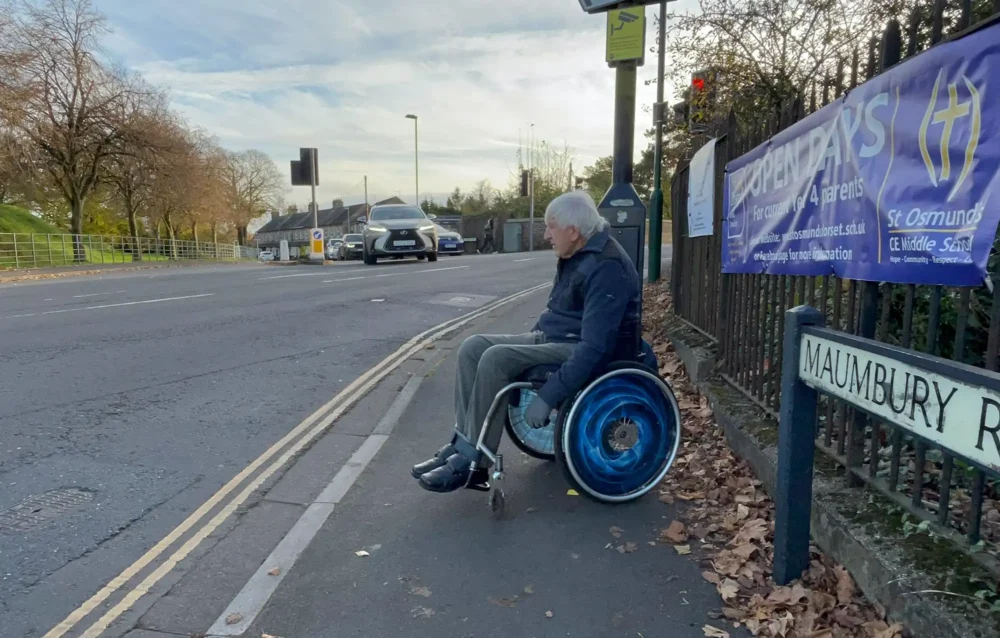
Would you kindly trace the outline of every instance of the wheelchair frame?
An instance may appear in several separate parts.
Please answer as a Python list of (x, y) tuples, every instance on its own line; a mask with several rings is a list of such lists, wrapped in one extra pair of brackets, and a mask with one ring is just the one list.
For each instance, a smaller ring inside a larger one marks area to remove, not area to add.
[[(658, 375), (651, 372), (641, 362), (619, 361), (611, 364), (610, 369), (591, 381), (579, 392), (559, 405), (560, 418), (571, 424), (583, 400), (589, 392), (607, 379), (625, 374), (637, 374), (647, 377), (659, 386), (671, 407), (676, 425), (676, 433), (672, 447), (661, 471), (637, 492), (619, 496), (611, 496), (595, 492), (581, 477), (575, 464), (568, 454), (563, 454), (566, 467), (575, 484), (595, 499), (607, 503), (622, 503), (638, 499), (659, 484), (672, 466), (679, 448), (682, 428), (679, 407), (670, 385)], [(484, 420), (476, 445), (476, 452), (493, 464), (491, 475), (493, 482), (490, 486), (489, 506), (495, 518), (501, 518), (505, 513), (506, 497), (502, 484), (505, 477), (503, 466), (503, 456), (498, 450), (491, 450), (484, 443), (494, 427), (506, 428), (505, 424), (496, 422), (496, 413), (501, 403), (515, 390), (536, 390), (543, 384), (530, 381), (515, 381), (505, 386), (496, 394)], [(480, 466), (480, 458), (471, 463), (473, 471)], [(555, 446), (555, 457), (560, 457), (558, 441)], [(564, 429), (563, 436), (568, 439), (569, 431)], [(563, 441), (564, 450), (568, 441)], [(512, 430), (510, 436), (515, 436)]]

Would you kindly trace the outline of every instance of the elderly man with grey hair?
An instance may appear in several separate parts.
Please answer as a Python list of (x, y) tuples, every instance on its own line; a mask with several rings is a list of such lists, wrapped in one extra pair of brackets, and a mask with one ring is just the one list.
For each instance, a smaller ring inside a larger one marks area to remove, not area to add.
[[(616, 359), (636, 359), (640, 328), (640, 275), (620, 244), (610, 236), (607, 222), (600, 216), (592, 198), (585, 191), (572, 191), (555, 198), (545, 210), (546, 235), (559, 259), (554, 282), (546, 307), (530, 333), (515, 335), (474, 335), (465, 340), (459, 349), (455, 394), (456, 427), (451, 441), (432, 458), (411, 468), (422, 488), (436, 492), (450, 492), (463, 487), (482, 490), (489, 489), (486, 459), (478, 453), (475, 447), (489, 409), (498, 391), (531, 367), (542, 364), (559, 364), (559, 370), (551, 376), (525, 411), (525, 418), (530, 427), (544, 428), (552, 410), (579, 391), (605, 365)], [(495, 451), (504, 428), (495, 422), (485, 443)], [(506, 410), (498, 410), (495, 419), (502, 421)]]

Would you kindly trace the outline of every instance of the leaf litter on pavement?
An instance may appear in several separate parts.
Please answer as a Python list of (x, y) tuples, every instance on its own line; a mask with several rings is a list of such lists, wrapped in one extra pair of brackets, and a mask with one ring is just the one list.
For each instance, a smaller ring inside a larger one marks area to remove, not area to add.
[[(689, 380), (666, 334), (665, 319), (671, 308), (670, 295), (662, 285), (646, 285), (643, 328), (658, 359), (661, 375), (670, 383), (683, 415), (682, 444), (671, 470), (660, 486), (659, 500), (667, 505), (681, 501), (681, 520), (675, 520), (660, 532), (660, 542), (670, 542), (680, 554), (691, 553), (687, 541), (700, 540), (702, 577), (715, 586), (724, 604), (721, 615), (735, 627), (744, 626), (752, 635), (768, 638), (906, 638), (903, 625), (887, 623), (884, 608), (863, 598), (848, 571), (814, 546), (810, 547), (810, 566), (800, 579), (785, 587), (777, 586), (772, 577), (773, 557), (774, 505), (746, 461), (734, 456), (707, 400)], [(709, 637), (730, 636), (726, 631), (706, 624), (702, 631)]]

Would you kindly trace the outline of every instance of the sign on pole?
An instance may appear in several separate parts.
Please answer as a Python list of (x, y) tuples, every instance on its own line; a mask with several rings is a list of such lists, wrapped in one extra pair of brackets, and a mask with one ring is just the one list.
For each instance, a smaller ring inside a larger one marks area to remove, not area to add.
[(325, 250), (324, 243), (324, 231), (320, 228), (313, 228), (311, 231), (311, 248), (310, 252), (313, 254), (324, 254)]
[(638, 61), (639, 66), (644, 62), (646, 25), (645, 16), (645, 7), (641, 6), (607, 12), (607, 27), (606, 60), (610, 65), (626, 61)]
[(713, 139), (696, 152), (689, 165), (689, 180), (687, 212), (688, 216), (688, 237), (695, 237), (713, 235), (715, 176), (715, 155), (716, 139)]

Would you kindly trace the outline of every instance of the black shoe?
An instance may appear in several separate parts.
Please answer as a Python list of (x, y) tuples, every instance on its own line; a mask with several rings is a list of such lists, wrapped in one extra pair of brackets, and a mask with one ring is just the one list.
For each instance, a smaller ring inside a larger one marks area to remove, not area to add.
[(490, 489), (489, 476), (489, 472), (487, 468), (480, 468), (471, 472), (465, 486), (467, 489), (471, 489), (477, 491), (488, 492)]
[(422, 475), (419, 480), (420, 486), (427, 490), (442, 493), (455, 491), (466, 486), (471, 474), (471, 461), (461, 454), (457, 453), (448, 457), (443, 465)]
[(423, 475), (429, 472), (445, 465), (447, 458), (456, 453), (455, 449), (451, 444), (447, 444), (438, 451), (433, 458), (416, 465), (412, 467), (411, 474), (414, 478), (419, 479)]

